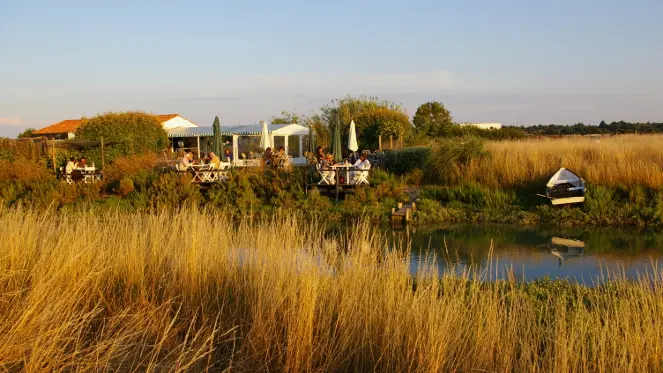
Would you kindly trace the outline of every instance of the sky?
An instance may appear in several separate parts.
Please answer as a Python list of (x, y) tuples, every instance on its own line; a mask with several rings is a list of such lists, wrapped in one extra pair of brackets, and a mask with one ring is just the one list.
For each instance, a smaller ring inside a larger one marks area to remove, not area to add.
[(527, 0), (464, 0), (448, 1), (338, 0), (331, 2), (308, 0), (181, 1), (125, 0), (102, 1), (0, 0), (0, 136), (14, 136), (28, 127), (39, 128), (64, 120), (110, 111), (141, 110), (158, 114), (178, 113), (202, 126), (210, 126), (217, 115), (223, 125), (256, 123), (288, 110), (309, 116), (335, 98), (351, 95), (375, 96), (400, 103), (411, 116), (421, 103), (440, 100), (451, 112), (455, 122), (496, 122), (518, 125), (612, 121), (663, 121), (663, 0), (560, 0), (547, 2)]

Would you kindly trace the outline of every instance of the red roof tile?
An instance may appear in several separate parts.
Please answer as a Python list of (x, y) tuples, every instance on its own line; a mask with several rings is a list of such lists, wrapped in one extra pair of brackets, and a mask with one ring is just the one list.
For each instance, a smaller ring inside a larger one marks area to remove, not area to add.
[(75, 132), (78, 127), (82, 124), (82, 119), (71, 119), (69, 120), (65, 120), (44, 128), (34, 131), (33, 134), (53, 134), (62, 133)]
[[(33, 132), (33, 134), (39, 135), (64, 133), (75, 132), (78, 127), (83, 123), (83, 119), (68, 119), (49, 126), (40, 129)], [(163, 123), (169, 120), (179, 116), (179, 114), (168, 114), (166, 115), (156, 115), (160, 122)]]
[(156, 115), (160, 122), (163, 123), (169, 120), (179, 116), (178, 114), (168, 114), (166, 115)]

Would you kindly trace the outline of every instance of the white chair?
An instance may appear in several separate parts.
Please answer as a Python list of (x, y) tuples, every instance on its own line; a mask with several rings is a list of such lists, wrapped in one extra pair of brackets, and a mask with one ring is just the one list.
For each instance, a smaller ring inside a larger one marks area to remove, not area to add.
[(72, 177), (71, 179), (71, 174), (68, 174), (64, 172), (64, 168), (62, 167), (59, 168), (60, 171), (61, 179), (67, 183), (68, 184), (72, 184), (74, 183)]
[(363, 168), (362, 171), (355, 171), (351, 172), (351, 183), (357, 185), (367, 185), (369, 184), (368, 177), (370, 167), (368, 168)]
[(334, 185), (335, 183), (334, 172), (332, 171), (325, 171), (321, 170), (321, 166), (319, 163), (316, 167), (321, 177), (321, 179), (318, 185)]

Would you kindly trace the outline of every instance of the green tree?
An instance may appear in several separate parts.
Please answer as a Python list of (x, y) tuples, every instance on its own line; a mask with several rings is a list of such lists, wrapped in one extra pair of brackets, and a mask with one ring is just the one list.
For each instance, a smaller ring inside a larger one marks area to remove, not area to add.
[(285, 110), (281, 112), (281, 116), (279, 117), (274, 116), (270, 119), (271, 124), (288, 124), (299, 123), (300, 121), (300, 117), (294, 112), (289, 112)]
[[(95, 140), (100, 140), (102, 136), (106, 142), (116, 141), (119, 143), (108, 147), (106, 154), (109, 162), (115, 157), (148, 152), (157, 152), (166, 148), (168, 144), (167, 132), (163, 128), (162, 124), (156, 116), (142, 112), (109, 112), (83, 121), (76, 131), (76, 138)], [(97, 158), (96, 151), (87, 156)]]
[(29, 128), (27, 129), (18, 135), (18, 138), (28, 138), (32, 137), (32, 133), (37, 129), (31, 128)]
[(448, 136), (453, 124), (451, 113), (440, 102), (432, 101), (419, 106), (413, 118), (413, 123), (416, 131), (430, 137)]
[(301, 124), (312, 128), (315, 134), (316, 140), (316, 145), (326, 147), (330, 146), (331, 142), (331, 128), (327, 126), (327, 125), (319, 114), (316, 114), (309, 117), (304, 117)]
[(387, 136), (392, 135), (397, 136), (410, 133), (412, 127), (408, 117), (399, 105), (393, 102), (384, 100), (380, 101), (375, 97), (360, 96), (356, 97), (348, 96), (342, 99), (334, 99), (332, 103), (321, 108), (321, 119), (329, 128), (334, 122), (336, 113), (338, 113), (342, 129), (342, 137), (347, 138), (350, 122), (354, 120), (356, 127), (358, 141), (361, 148), (377, 148), (379, 135)]

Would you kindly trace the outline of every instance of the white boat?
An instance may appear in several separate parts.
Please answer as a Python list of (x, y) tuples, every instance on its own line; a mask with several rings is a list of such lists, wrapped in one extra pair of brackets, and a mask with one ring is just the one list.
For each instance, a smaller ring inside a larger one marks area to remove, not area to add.
[(560, 205), (578, 203), (584, 202), (585, 186), (585, 180), (566, 168), (560, 168), (550, 179), (546, 186), (546, 195), (538, 195), (550, 199), (553, 205)]
[(563, 262), (567, 260), (572, 258), (576, 258), (584, 255), (585, 244), (584, 241), (577, 240), (558, 237), (553, 237), (551, 240), (551, 249), (550, 253), (554, 256), (558, 258), (559, 265), (561, 266)]

